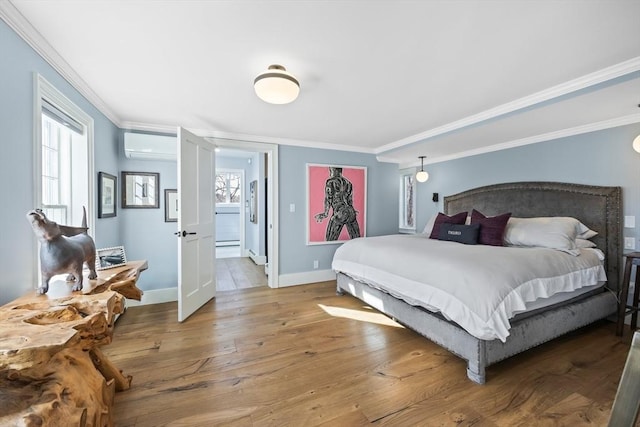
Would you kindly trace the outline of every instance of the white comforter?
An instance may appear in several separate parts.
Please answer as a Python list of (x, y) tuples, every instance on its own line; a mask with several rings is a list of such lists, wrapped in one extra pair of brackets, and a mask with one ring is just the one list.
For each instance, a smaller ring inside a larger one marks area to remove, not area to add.
[(446, 318), (457, 323), (475, 337), (487, 340), (498, 338), (504, 342), (509, 334), (509, 320), (515, 313), (525, 310), (525, 303), (548, 297), (560, 292), (568, 292), (606, 280), (606, 275), (596, 250), (582, 249), (578, 257), (552, 249), (542, 248), (499, 247), (480, 245), (470, 245), (430, 239), (424, 235), (390, 235), (385, 236), (354, 239), (342, 245), (335, 253), (332, 268), (387, 292), (409, 303), (442, 313)]

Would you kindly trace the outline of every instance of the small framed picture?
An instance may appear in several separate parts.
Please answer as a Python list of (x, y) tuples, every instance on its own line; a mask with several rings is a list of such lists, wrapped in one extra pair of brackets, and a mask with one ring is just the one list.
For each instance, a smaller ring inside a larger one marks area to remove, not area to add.
[(120, 266), (126, 264), (126, 258), (125, 251), (123, 246), (118, 246), (116, 247), (112, 247), (100, 249), (96, 249), (96, 270), (103, 270)]
[(177, 222), (178, 218), (178, 196), (177, 189), (164, 189), (165, 209), (165, 222)]
[(159, 173), (143, 172), (131, 172), (123, 171), (121, 176), (122, 180), (122, 208), (159, 208)]
[(116, 216), (117, 197), (116, 194), (117, 188), (116, 184), (117, 180), (117, 177), (104, 172), (99, 172), (98, 177), (98, 218), (108, 218)]

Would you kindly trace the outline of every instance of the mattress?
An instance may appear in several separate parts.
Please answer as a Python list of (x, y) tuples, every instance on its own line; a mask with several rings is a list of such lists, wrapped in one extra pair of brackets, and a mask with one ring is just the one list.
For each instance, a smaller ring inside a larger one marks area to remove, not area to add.
[(588, 292), (606, 280), (600, 251), (582, 248), (578, 256), (546, 248), (497, 247), (481, 245), (468, 245), (431, 239), (423, 235), (392, 235), (357, 239), (347, 242), (336, 250), (332, 268), (414, 305), (441, 314), (447, 319), (455, 322), (476, 338), (487, 340), (498, 339), (504, 342), (509, 334), (510, 319), (518, 313), (540, 308), (540, 304), (554, 304), (561, 300), (575, 298), (575, 292)]

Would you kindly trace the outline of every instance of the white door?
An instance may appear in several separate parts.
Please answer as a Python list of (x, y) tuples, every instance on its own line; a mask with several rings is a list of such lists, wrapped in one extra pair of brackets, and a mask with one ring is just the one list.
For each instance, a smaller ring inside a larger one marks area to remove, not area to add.
[(215, 207), (214, 193), (215, 165), (214, 146), (202, 138), (198, 137), (182, 128), (178, 128), (178, 168), (177, 181), (179, 205), (178, 220), (178, 320), (182, 322), (199, 308), (215, 296), (216, 286), (215, 259), (215, 223), (214, 219)]

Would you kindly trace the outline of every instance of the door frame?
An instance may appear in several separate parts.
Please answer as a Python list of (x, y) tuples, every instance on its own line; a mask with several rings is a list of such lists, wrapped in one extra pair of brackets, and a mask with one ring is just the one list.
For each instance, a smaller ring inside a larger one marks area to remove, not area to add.
[(218, 147), (251, 152), (267, 153), (267, 159), (266, 163), (269, 182), (267, 192), (267, 197), (268, 201), (267, 208), (268, 250), (268, 267), (269, 271), (268, 278), (268, 286), (271, 288), (279, 288), (279, 237), (278, 226), (279, 222), (278, 167), (278, 145), (274, 144), (231, 139), (212, 137), (205, 137), (205, 139), (211, 142)]

